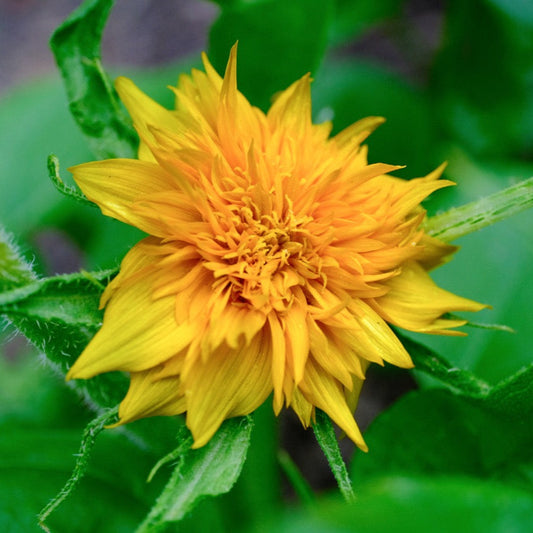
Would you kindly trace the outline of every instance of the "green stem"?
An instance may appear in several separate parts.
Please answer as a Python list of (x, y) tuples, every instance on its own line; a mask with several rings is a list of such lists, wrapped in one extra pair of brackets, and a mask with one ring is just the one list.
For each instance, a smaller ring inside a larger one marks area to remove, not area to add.
[(107, 410), (89, 423), (84, 430), (79, 451), (76, 457), (76, 461), (74, 469), (69, 479), (56, 497), (50, 501), (38, 515), (39, 525), (45, 531), (49, 532), (48, 528), (45, 524), (46, 519), (74, 490), (87, 471), (90, 454), (94, 446), (97, 437), (107, 423), (111, 422), (115, 418), (118, 411), (118, 405), (117, 407)]
[(432, 217), (427, 220), (425, 227), (427, 233), (444, 241), (449, 242), (490, 225), (510, 217), (533, 206), (533, 177), (488, 196)]
[(54, 155), (52, 154), (48, 156), (47, 162), (49, 177), (53, 184), (59, 192), (83, 204), (95, 207), (97, 206), (85, 197), (82, 193), (73, 187), (65, 184), (62, 179), (59, 172), (59, 159)]
[(339, 448), (333, 425), (328, 415), (316, 408), (316, 419), (313, 428), (316, 438), (324, 453), (339, 487), (341, 493), (347, 502), (354, 502), (355, 496), (350, 478)]
[(311, 505), (316, 502), (314, 494), (309, 484), (302, 475), (300, 471), (288, 453), (284, 450), (279, 450), (277, 455), (278, 461), (283, 471), (287, 477), (292, 487), (302, 502), (307, 505)]

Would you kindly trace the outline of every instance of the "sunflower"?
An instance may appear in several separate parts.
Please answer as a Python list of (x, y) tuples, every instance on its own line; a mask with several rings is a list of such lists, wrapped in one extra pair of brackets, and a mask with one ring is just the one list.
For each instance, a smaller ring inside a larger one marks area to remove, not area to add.
[(446, 313), (459, 310), (476, 311), (485, 306), (440, 289), (426, 272), (445, 261), (455, 248), (426, 235), (421, 225), (426, 214), (420, 203), (431, 193), (453, 183), (439, 179), (443, 166), (425, 176), (407, 181), (388, 175), (401, 167), (381, 163), (368, 164), (364, 140), (384, 120), (376, 117), (364, 118), (331, 138), (331, 123), (311, 123), (310, 76), (305, 76), (280, 93), (266, 114), (251, 105), (236, 87), (236, 47), (232, 48), (223, 79), (203, 55), (205, 71), (193, 70), (190, 76), (183, 75), (175, 88), (176, 110), (167, 110), (152, 100), (126, 78), (118, 78), (116, 88), (132, 118), (141, 141), (137, 159), (114, 159), (83, 164), (70, 169), (81, 190), (108, 216), (134, 226), (149, 234), (125, 255), (118, 275), (104, 291), (100, 305), (105, 308), (103, 325), (70, 370), (66, 378), (87, 378), (109, 371), (130, 372), (130, 388), (119, 409), (119, 424), (150, 416), (186, 414), (186, 422), (194, 438), (194, 448), (205, 445), (225, 419), (251, 413), (272, 394), (275, 414), (285, 406), (294, 409), (305, 428), (311, 423), (316, 407), (324, 411), (361, 449), (367, 449), (353, 415), (369, 363), (388, 363), (405, 368), (413, 367), (412, 360), (388, 324), (418, 332), (453, 335), (467, 321), (443, 318)]

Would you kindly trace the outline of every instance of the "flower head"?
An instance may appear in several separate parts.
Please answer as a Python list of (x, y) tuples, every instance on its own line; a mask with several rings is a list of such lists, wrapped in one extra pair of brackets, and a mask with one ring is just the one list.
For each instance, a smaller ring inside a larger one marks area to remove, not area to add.
[(305, 427), (310, 424), (316, 407), (326, 412), (360, 448), (366, 447), (353, 415), (369, 362), (411, 367), (412, 361), (388, 324), (423, 333), (460, 334), (452, 329), (466, 322), (441, 318), (444, 313), (457, 310), (477, 311), (484, 306), (440, 289), (431, 280), (426, 271), (442, 263), (455, 249), (425, 234), (421, 226), (425, 213), (419, 203), (431, 193), (452, 183), (439, 178), (442, 167), (424, 177), (405, 181), (387, 174), (401, 167), (368, 163), (362, 142), (383, 119), (365, 118), (330, 138), (331, 125), (311, 123), (310, 77), (305, 76), (280, 94), (266, 114), (249, 104), (236, 85), (236, 50), (234, 46), (223, 79), (204, 56), (205, 73), (194, 69), (190, 76), (182, 76), (176, 89), (176, 110), (166, 110), (146, 96), (129, 79), (119, 78), (116, 88), (130, 113), (141, 140), (138, 160), (116, 159), (78, 165), (71, 170), (78, 185), (107, 215), (137, 227), (149, 234), (126, 254), (119, 273), (103, 293), (101, 305), (106, 307), (103, 326), (70, 370), (68, 378), (88, 378), (107, 371), (130, 371), (131, 386), (119, 409), (120, 424), (147, 416), (185, 414), (197, 448), (205, 444), (225, 419), (254, 411), (272, 393), (276, 415), (284, 405), (295, 411)]

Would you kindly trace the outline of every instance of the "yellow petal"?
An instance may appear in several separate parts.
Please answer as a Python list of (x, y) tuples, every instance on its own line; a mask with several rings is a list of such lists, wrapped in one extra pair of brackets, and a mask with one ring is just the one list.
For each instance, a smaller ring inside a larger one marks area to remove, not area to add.
[(463, 325), (466, 321), (459, 321), (440, 319), (443, 314), (456, 311), (478, 311), (488, 306), (456, 295), (440, 288), (434, 283), (424, 269), (415, 262), (409, 262), (402, 267), (402, 274), (385, 282), (390, 289), (386, 295), (371, 301), (372, 307), (389, 322), (405, 329), (418, 332), (456, 335), (460, 332), (448, 331), (446, 329)]
[(285, 317), (285, 339), (287, 350), (287, 361), (292, 371), (294, 381), (296, 385), (302, 380), (307, 359), (309, 352), (309, 334), (307, 326), (307, 312), (303, 305), (295, 301), (293, 305)]
[(175, 186), (172, 177), (159, 166), (153, 163), (143, 161), (123, 159), (115, 159), (88, 163), (69, 168), (76, 182), (87, 197), (99, 206), (104, 214), (131, 225), (152, 234), (161, 234), (161, 228), (149, 222), (142, 216), (132, 210), (133, 203), (153, 193), (172, 190)]
[(353, 315), (353, 322), (347, 322), (347, 328), (328, 328), (338, 340), (339, 345), (344, 344), (348, 350), (352, 350), (362, 359), (381, 364), (385, 361), (403, 368), (412, 368), (413, 364), (409, 355), (394, 333), (387, 324), (371, 307), (361, 300), (355, 298), (348, 306)]
[(419, 242), (419, 244), (422, 248), (420, 252), (416, 257), (416, 261), (423, 266), (425, 270), (430, 270), (439, 266), (451, 259), (451, 255), (458, 250), (458, 246), (451, 245), (431, 236), (424, 234)]
[(310, 316), (308, 319), (308, 328), (309, 332), (312, 357), (319, 364), (321, 368), (339, 381), (347, 387), (350, 387), (352, 382), (352, 376), (349, 370), (349, 366), (345, 362), (345, 358), (354, 358), (353, 353), (348, 350), (337, 350), (333, 343), (329, 341), (326, 335), (315, 321)]
[(195, 448), (203, 446), (213, 435), (226, 418), (249, 414), (265, 401), (272, 390), (270, 354), (266, 354), (263, 348), (263, 338), (259, 333), (248, 347), (241, 346), (236, 350), (223, 345), (204, 361), (198, 360), (193, 372), (189, 373), (184, 385), (187, 402), (187, 424), (193, 435)]
[(186, 405), (185, 398), (180, 390), (180, 381), (176, 377), (161, 379), (154, 381), (154, 374), (157, 374), (157, 368), (139, 372), (132, 372), (130, 386), (127, 395), (120, 404), (119, 413), (120, 420), (115, 426), (127, 423), (142, 418), (154, 416), (170, 416), (183, 413), (186, 409)]
[[(351, 412), (355, 412), (359, 399), (363, 384), (365, 380), (362, 378), (353, 375), (353, 382), (351, 388), (345, 388), (344, 392), (346, 398), (347, 404)], [(368, 361), (362, 361), (363, 372), (365, 372), (369, 365)]]
[(153, 271), (134, 284), (117, 288), (110, 299), (105, 312), (103, 325), (67, 374), (67, 379), (78, 378), (86, 379), (100, 373), (118, 370), (135, 372), (145, 370), (161, 363), (188, 345), (198, 332), (196, 326), (188, 322), (178, 325), (174, 315), (175, 297), (168, 297), (152, 300), (152, 287), (158, 276), (157, 271)]
[(119, 77), (115, 82), (116, 89), (122, 101), (133, 120), (135, 126), (139, 132), (140, 136), (149, 140), (153, 140), (153, 136), (150, 132), (149, 126), (154, 126), (176, 132), (183, 131), (183, 127), (174, 114), (157, 103), (149, 97), (136, 86), (132, 80), (124, 77)]
[(351, 148), (355, 145), (357, 145), (361, 142), (379, 126), (385, 122), (385, 118), (381, 117), (370, 116), (362, 119), (349, 126), (340, 132), (333, 138), (338, 146), (343, 149), (346, 146)]
[(291, 133), (302, 136), (311, 125), (311, 111), (310, 76), (307, 74), (280, 93), (267, 113), (267, 118), (272, 130), (281, 129), (290, 129), (286, 133)]
[(270, 340), (268, 345), (270, 349), (272, 362), (272, 380), (274, 393), (273, 406), (275, 414), (279, 414), (283, 405), (283, 386), (285, 378), (286, 362), (286, 343), (282, 327), (276, 312), (271, 312), (268, 316), (269, 331), (270, 335)]
[(308, 401), (303, 394), (298, 388), (295, 388), (291, 399), (290, 406), (298, 417), (304, 428), (309, 428), (311, 421), (311, 419), (314, 415), (314, 408), (313, 404)]
[(348, 406), (345, 398), (343, 386), (337, 381), (326, 373), (320, 370), (318, 366), (310, 359), (306, 368), (305, 378), (302, 382), (300, 387), (306, 399), (313, 405), (325, 412), (346, 434), (358, 447), (365, 451), (369, 450), (356, 423), (352, 412)]

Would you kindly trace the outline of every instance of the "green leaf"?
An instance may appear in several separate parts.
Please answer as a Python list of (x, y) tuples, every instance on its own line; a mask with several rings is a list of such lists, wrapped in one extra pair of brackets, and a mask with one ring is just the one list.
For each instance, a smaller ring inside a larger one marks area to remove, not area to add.
[(284, 89), (308, 72), (315, 72), (321, 60), (325, 50), (329, 28), (333, 14), (333, 0), (266, 0), (253, 3), (246, 2), (224, 5), (221, 14), (212, 26), (209, 37), (209, 58), (220, 73), (224, 71), (231, 46), (239, 40), (238, 65), (238, 87), (252, 103), (264, 109), (268, 108), (272, 97), (276, 92)]
[(444, 213), (429, 218), (425, 225), (426, 231), (431, 235), (444, 241), (449, 242), (512, 216), (533, 206), (533, 177), (498, 192), (462, 206), (454, 208)]
[(326, 457), (339, 487), (341, 493), (347, 502), (354, 501), (354, 494), (352, 485), (344, 461), (340, 452), (338, 441), (331, 420), (323, 411), (316, 409), (316, 419), (313, 428), (316, 438)]
[[(86, 273), (65, 275), (36, 281), (0, 295), (0, 313), (6, 316), (18, 330), (46, 355), (49, 362), (58, 367), (61, 373), (65, 373), (85, 347), (101, 325), (102, 313), (98, 308), (103, 283), (108, 282), (113, 271), (90, 274)], [(116, 405), (126, 392), (127, 380), (122, 373), (108, 373), (87, 381), (76, 381), (74, 386), (99, 406), (108, 407)]]
[(469, 371), (461, 369), (455, 366), (431, 349), (397, 332), (398, 337), (409, 353), (415, 365), (415, 370), (426, 373), (457, 392), (472, 398), (482, 398), (486, 397), (491, 389), (490, 385)]
[(329, 59), (320, 69), (313, 84), (313, 110), (316, 122), (332, 120), (334, 127), (334, 133), (367, 116), (378, 116), (386, 118), (386, 123), (380, 126), (371, 136), (368, 141), (370, 162), (382, 162), (407, 166), (406, 171), (399, 170), (395, 175), (409, 177), (425, 175), (441, 161), (435, 155), (438, 144), (433, 109), (424, 93), (416, 87), (409, 84), (399, 76), (369, 62), (354, 60), (337, 60)]
[[(376, 419), (364, 434), (371, 453), (355, 455), (351, 467), (351, 472), (355, 483), (376, 476), (398, 474), (443, 476), (454, 475), (470, 476), (476, 478), (498, 480), (512, 486), (533, 490), (533, 482), (528, 473), (532, 467), (531, 448), (533, 444), (533, 428), (527, 419), (511, 419), (502, 411), (498, 414), (483, 402), (475, 402), (442, 389), (414, 391), (404, 397)], [(531, 408), (531, 395), (529, 401)]]
[(85, 474), (87, 470), (89, 462), (89, 458), (95, 443), (97, 437), (101, 432), (106, 424), (110, 423), (115, 419), (118, 412), (118, 407), (104, 412), (88, 424), (83, 433), (80, 448), (76, 458), (76, 463), (72, 475), (56, 497), (51, 500), (42, 510), (37, 517), (42, 528), (48, 530), (45, 523), (50, 514), (67, 498), (70, 496)]
[(530, 419), (533, 413), (533, 363), (527, 367), (522, 369), (508, 378), (503, 380), (492, 388), (483, 404), (486, 408), (511, 419), (524, 421)]
[(0, 300), (2, 297), (2, 291), (6, 291), (15, 287), (19, 287), (32, 282), (35, 278), (31, 266), (23, 259), (21, 254), (14, 242), (14, 240), (0, 225)]
[(332, 34), (332, 41), (339, 44), (355, 38), (368, 28), (385, 19), (390, 20), (398, 15), (405, 0), (382, 0), (379, 2), (372, 2), (356, 0), (336, 0), (335, 20), (333, 25)]
[(100, 42), (103, 29), (114, 0), (87, 0), (77, 9), (57, 28), (52, 37), (50, 43), (66, 87), (71, 112), (88, 141), (95, 156), (100, 159), (116, 157), (132, 157), (135, 152), (136, 139), (125, 113), (121, 110), (118, 98), (101, 64), (100, 57)]
[(102, 313), (98, 307), (99, 298), (105, 286), (116, 271), (107, 271), (94, 273), (66, 274), (35, 281), (18, 288), (0, 294), (0, 313), (11, 315), (20, 315), (26, 318), (38, 321), (54, 321), (67, 326), (92, 328), (97, 329), (102, 323)]
[[(131, 533), (149, 508), (158, 486), (152, 487), (146, 484), (145, 475), (153, 458), (124, 436), (105, 431), (98, 439), (86, 475), (72, 495), (46, 522), (52, 532), (75, 531), (81, 533)], [(15, 422), (1, 424), (0, 430), (4, 437), (0, 441), (0, 530), (7, 532), (43, 532), (38, 526), (37, 513), (62, 486), (72, 471), (75, 461), (73, 456), (79, 448), (81, 429), (33, 428), (21, 427)]]
[(501, 15), (508, 17), (518, 24), (533, 27), (533, 4), (527, 0), (485, 0), (487, 4), (492, 6), (499, 11)]
[(307, 508), (299, 513), (291, 509), (283, 521), (276, 519), (266, 531), (278, 533), (426, 533), (432, 531), (443, 533), (522, 533), (530, 529), (533, 512), (533, 498), (531, 493), (506, 486), (493, 481), (478, 481), (457, 476), (445, 478), (395, 476), (388, 474), (365, 483), (359, 489), (357, 502), (349, 506), (339, 501), (321, 501), (312, 509)]
[[(533, 95), (532, 88), (533, 58), (533, 27), (529, 13), (531, 9), (519, 2), (500, 0), (452, 0), (446, 3), (446, 15), (443, 45), (435, 62), (430, 80), (436, 109), (444, 131), (471, 152), (490, 157), (508, 155), (523, 158), (533, 149)], [(513, 9), (508, 8), (511, 3), (515, 4)], [(502, 12), (507, 12), (508, 16), (502, 16)]]
[(55, 155), (51, 154), (48, 158), (48, 165), (49, 177), (58, 191), (66, 196), (75, 200), (76, 201), (86, 205), (96, 206), (95, 204), (86, 198), (82, 192), (64, 183), (59, 172), (59, 160)]
[(169, 481), (149, 514), (137, 530), (137, 533), (155, 531), (166, 523), (181, 520), (204, 496), (215, 496), (226, 493), (232, 488), (240, 474), (250, 442), (252, 423), (250, 417), (228, 419), (207, 444), (200, 449), (191, 449), (192, 439), (184, 427), (179, 437), (180, 442), (179, 449), (182, 453)]
[(424, 373), (439, 381), (455, 393), (462, 396), (487, 411), (511, 420), (523, 420), (529, 417), (533, 412), (533, 363), (521, 369), (513, 375), (502, 380), (495, 385), (490, 385), (471, 372), (457, 368), (432, 350), (398, 333), (399, 338), (410, 354), (415, 364), (415, 371)]

